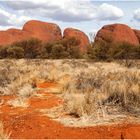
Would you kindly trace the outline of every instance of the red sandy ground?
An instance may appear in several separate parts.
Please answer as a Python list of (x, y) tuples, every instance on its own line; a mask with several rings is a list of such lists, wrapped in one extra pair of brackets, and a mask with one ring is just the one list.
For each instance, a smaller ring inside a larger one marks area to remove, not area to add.
[[(116, 138), (120, 139), (127, 138), (133, 139), (140, 138), (140, 125), (136, 124), (128, 124), (126, 123), (118, 125), (106, 126), (87, 127), (83, 128), (78, 128), (66, 127), (61, 124), (50, 119), (49, 117), (43, 116), (41, 114), (37, 109), (51, 108), (52, 107), (57, 106), (62, 103), (61, 99), (60, 99), (56, 96), (52, 94), (46, 93), (42, 93), (46, 95), (46, 99), (42, 99), (37, 97), (32, 97), (30, 100), (31, 105), (27, 109), (17, 108), (13, 108), (5, 104), (9, 99), (16, 98), (12, 96), (6, 96), (0, 97), (0, 98), (4, 99), (5, 103), (4, 104), (0, 109), (1, 113), (0, 114), (0, 118), (3, 122), (4, 124), (4, 128), (6, 132), (11, 132), (10, 138), (13, 139), (43, 139), (51, 139), (56, 138), (54, 139), (66, 138), (64, 139), (71, 138), (79, 139), (92, 138), (96, 138), (100, 139), (107, 138), (115, 139)], [(56, 85), (54, 84), (53, 84), (45, 83), (44, 85), (39, 83), (38, 87), (42, 87), (44, 88), (50, 86)]]

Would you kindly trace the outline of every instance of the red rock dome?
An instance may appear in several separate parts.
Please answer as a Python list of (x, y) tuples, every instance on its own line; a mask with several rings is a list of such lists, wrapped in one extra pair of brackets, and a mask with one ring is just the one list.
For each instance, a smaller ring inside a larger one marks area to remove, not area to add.
[(49, 41), (56, 41), (62, 39), (61, 30), (58, 25), (51, 23), (44, 22), (40, 21), (32, 20), (24, 24), (23, 29), (23, 31), (28, 32), (30, 35), (31, 33), (31, 36), (40, 40), (48, 42)]
[(108, 25), (101, 27), (103, 28), (99, 30), (95, 38), (95, 41), (102, 39), (103, 40), (109, 42), (107, 41), (116, 42), (126, 42), (134, 45), (138, 45), (139, 43), (139, 41), (136, 35), (135, 36), (135, 32), (128, 26), (123, 24), (111, 24), (113, 25)]
[(66, 28), (64, 31), (63, 36), (64, 34), (64, 38), (67, 38), (74, 37), (79, 40), (80, 40), (80, 46), (79, 46), (81, 51), (86, 51), (87, 49), (88, 44), (89, 46), (89, 40), (87, 35), (83, 32), (79, 30), (71, 28)]
[(23, 40), (30, 38), (30, 35), (28, 33), (18, 29), (9, 29), (5, 31), (0, 31), (0, 45), (4, 45), (11, 44), (11, 43)]
[(139, 41), (139, 45), (140, 43), (140, 30), (134, 30), (135, 33)]
[(42, 41), (48, 42), (51, 41), (56, 41), (62, 39), (61, 30), (58, 25), (51, 23), (43, 22), (34, 20), (30, 20), (32, 21), (29, 21), (24, 25), (22, 30), (16, 29), (9, 29), (5, 31), (0, 31), (0, 45), (4, 45), (11, 44), (11, 43), (20, 41), (25, 40), (32, 38), (36, 38)]

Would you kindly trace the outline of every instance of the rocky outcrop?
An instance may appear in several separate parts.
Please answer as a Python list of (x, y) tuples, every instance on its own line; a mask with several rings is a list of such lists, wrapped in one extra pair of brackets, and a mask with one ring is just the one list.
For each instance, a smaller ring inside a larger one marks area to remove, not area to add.
[(103, 28), (99, 30), (95, 38), (95, 41), (102, 40), (106, 41), (107, 42), (126, 42), (134, 45), (138, 45), (139, 43), (139, 41), (135, 33), (129, 26), (122, 24), (111, 24), (113, 25), (108, 25), (101, 27)]
[[(14, 42), (22, 41), (23, 40), (27, 40), (31, 38), (36, 38), (40, 40), (45, 42), (49, 42), (58, 41), (62, 39), (61, 29), (60, 29), (58, 25), (51, 23), (44, 22), (35, 20), (31, 20), (31, 21), (26, 22), (23, 27), (22, 30), (16, 29), (9, 29), (5, 31), (0, 31), (0, 45), (4, 45), (11, 44)], [(86, 50), (88, 45), (89, 45), (89, 40), (86, 34), (79, 30), (70, 28), (66, 28), (64, 32), (64, 38), (67, 38), (74, 37), (79, 40), (80, 40), (80, 44), (79, 46), (82, 51), (84, 51)]]
[(83, 32), (79, 30), (71, 28), (66, 28), (64, 31), (63, 36), (64, 34), (64, 38), (69, 38), (74, 37), (80, 41), (80, 45), (79, 46), (81, 51), (83, 51), (83, 52), (87, 50), (87, 46), (89, 45), (89, 40), (87, 35)]
[[(20, 29), (22, 30), (12, 28), (5, 31), (0, 31), (0, 45), (5, 45), (20, 41), (25, 40), (32, 38), (36, 38), (40, 40), (45, 42), (58, 41), (62, 39), (61, 28), (60, 30), (59, 26), (53, 23), (44, 22), (35, 20), (31, 20), (24, 24), (23, 29)], [(112, 25), (107, 25), (102, 27), (98, 32), (95, 38), (95, 41), (102, 40), (106, 41), (107, 42), (127, 42), (134, 45), (139, 45), (140, 43), (140, 30), (134, 30), (129, 27), (129, 26), (122, 24), (110, 24)], [(67, 28), (64, 30), (63, 37), (64, 38), (69, 38), (74, 37), (81, 42), (79, 46), (81, 51), (84, 52), (87, 50), (87, 46), (89, 45), (89, 40), (87, 35), (83, 32), (77, 29), (71, 28)]]
[(0, 31), (0, 45), (4, 45), (11, 44), (11, 43), (19, 41), (28, 39), (29, 37), (30, 39), (30, 35), (28, 33), (18, 29), (9, 29), (5, 31)]
[(48, 42), (51, 41), (56, 41), (62, 39), (61, 30), (58, 25), (51, 23), (44, 22), (40, 21), (32, 20), (24, 24), (23, 29), (23, 31), (28, 32), (31, 36), (40, 40)]
[(139, 45), (140, 43), (140, 30), (134, 30), (135, 33), (139, 41)]
[(61, 30), (58, 25), (51, 23), (43, 22), (34, 20), (30, 20), (32, 21), (29, 21), (24, 25), (22, 30), (16, 29), (9, 29), (5, 31), (0, 31), (0, 45), (4, 45), (11, 44), (11, 43), (20, 41), (25, 40), (32, 38), (36, 38), (42, 41), (48, 42), (51, 41), (56, 41), (62, 39)]

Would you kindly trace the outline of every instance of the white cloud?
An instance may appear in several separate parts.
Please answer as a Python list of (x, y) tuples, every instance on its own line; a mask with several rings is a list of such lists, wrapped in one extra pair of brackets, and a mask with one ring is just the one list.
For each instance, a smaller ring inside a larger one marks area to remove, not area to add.
[(31, 19), (30, 17), (25, 16), (21, 16), (17, 17), (16, 15), (12, 15), (9, 20), (9, 23), (12, 25), (21, 26), (22, 25), (27, 21)]
[(9, 21), (10, 15), (11, 14), (2, 9), (0, 9), (0, 20), (1, 18), (0, 23), (2, 25), (7, 25), (5, 26), (10, 25)]
[(23, 15), (19, 16), (17, 15), (9, 12), (2, 8), (0, 8), (0, 20), (1, 18), (0, 22), (0, 26), (19, 26), (30, 19), (32, 19), (26, 16), (21, 16)]
[(70, 22), (79, 21), (83, 21), (92, 20), (94, 14), (93, 13), (95, 12), (93, 12), (95, 8), (94, 7), (90, 1), (91, 0), (83, 1), (85, 0), (80, 1), (76, 0), (43, 0), (37, 1), (33, 0), (27, 1), (12, 1), (12, 0), (6, 2), (7, 6), (14, 10), (23, 10), (25, 15), (31, 15), (46, 18), (50, 18), (54, 20)]
[(120, 18), (124, 15), (122, 10), (115, 6), (105, 3), (99, 6), (94, 5), (92, 1), (90, 0), (66, 0), (27, 0), (18, 1), (8, 0), (10, 1), (2, 2), (5, 4), (14, 11), (16, 10), (19, 11), (23, 11), (22, 16), (24, 16), (36, 18), (45, 18), (49, 19), (54, 20), (65, 22), (78, 22), (94, 20), (102, 20), (100, 21), (109, 20), (116, 20)]
[(99, 6), (99, 8), (97, 12), (96, 18), (99, 20), (116, 20), (122, 18), (124, 15), (123, 11), (119, 8), (109, 4), (105, 3), (103, 3), (103, 4)]
[(2, 2), (4, 3), (8, 6), (14, 10), (26, 10), (30, 9), (45, 8), (57, 8), (53, 5), (55, 4), (52, 4), (51, 0), (38, 0), (40, 1), (34, 0), (19, 0), (21, 1), (15, 0), (16, 1), (12, 0), (7, 0), (9, 1)]
[(136, 9), (133, 14), (133, 18), (138, 21), (140, 21), (140, 8), (138, 9)]

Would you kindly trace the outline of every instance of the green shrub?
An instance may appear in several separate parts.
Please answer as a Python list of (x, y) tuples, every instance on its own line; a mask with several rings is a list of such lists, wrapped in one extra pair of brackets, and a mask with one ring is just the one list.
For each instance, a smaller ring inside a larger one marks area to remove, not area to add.
[(68, 39), (62, 39), (61, 41), (53, 42), (48, 43), (44, 44), (43, 49), (44, 47), (44, 57), (47, 58), (57, 59), (68, 58), (68, 59), (71, 58), (77, 58), (75, 59), (81, 58), (81, 53), (79, 47), (77, 46), (79, 43), (79, 41), (74, 38), (70, 38)]
[(77, 46), (70, 46), (67, 50), (67, 51), (69, 54), (69, 58), (74, 58), (78, 59), (82, 58), (82, 53), (81, 55), (80, 48)]
[(110, 57), (108, 53), (110, 46), (109, 44), (102, 40), (102, 41), (99, 42), (99, 41), (92, 44), (92, 46), (90, 46), (88, 50), (88, 54), (89, 58), (93, 59), (104, 60), (111, 58)]
[(87, 52), (88, 58), (92, 59), (103, 60), (121, 59), (139, 59), (140, 57), (140, 46), (136, 46), (128, 43), (126, 42), (118, 43), (120, 42), (108, 43), (106, 41), (100, 40), (101, 41), (97, 41), (92, 44), (89, 47)]
[(7, 46), (3, 47), (4, 46), (0, 47), (0, 58), (3, 59), (1, 58), (6, 58), (7, 56), (7, 49), (8, 47)]
[(132, 48), (133, 57), (136, 59), (140, 59), (140, 45), (138, 46), (136, 46)]
[(117, 59), (138, 59), (140, 55), (140, 50), (139, 52), (140, 46), (136, 46), (128, 43), (126, 42), (122, 42), (124, 43), (113, 44), (110, 48), (109, 53), (112, 58)]
[(86, 53), (81, 53), (79, 46), (80, 45), (80, 41), (73, 37), (69, 38), (65, 38), (59, 41), (44, 43), (38, 39), (32, 38), (28, 40), (24, 40), (19, 42), (16, 42), (11, 45), (7, 46), (0, 46), (0, 58), (17, 58), (15, 59), (22, 58), (28, 58), (33, 59), (38, 58), (57, 59), (65, 59), (63, 58), (71, 59), (88, 58), (98, 60), (104, 60), (123, 59), (140, 59), (140, 44), (139, 46), (135, 46), (131, 44), (124, 42), (121, 43), (117, 42), (113, 42), (111, 41), (113, 40), (108, 37), (107, 41), (100, 39), (90, 44)]
[(61, 44), (54, 44), (52, 47), (51, 54), (51, 58), (55, 59), (66, 58), (67, 56), (66, 55), (64, 46)]
[(42, 42), (41, 41), (37, 39), (31, 38), (32, 39), (22, 41), (15, 43), (14, 44), (14, 45), (19, 47), (23, 49), (24, 49), (24, 57), (27, 58), (37, 58), (41, 55), (42, 51)]
[(20, 47), (15, 46), (11, 46), (6, 49), (7, 53), (7, 56), (6, 57), (10, 58), (14, 58), (19, 59), (24, 57), (24, 49)]
[(66, 50), (67, 49), (72, 46), (79, 46), (80, 44), (80, 40), (79, 40), (74, 37), (70, 37), (72, 38), (65, 38), (63, 39), (59, 42), (58, 43), (62, 44), (65, 48), (66, 46)]

